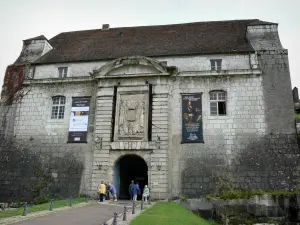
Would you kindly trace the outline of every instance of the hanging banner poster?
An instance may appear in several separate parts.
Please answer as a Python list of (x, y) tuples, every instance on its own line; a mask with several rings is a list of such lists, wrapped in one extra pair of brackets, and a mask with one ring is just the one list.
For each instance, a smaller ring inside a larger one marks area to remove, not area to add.
[(203, 137), (202, 116), (202, 93), (198, 93), (200, 94), (182, 94), (182, 143), (204, 143)]
[(68, 143), (86, 143), (87, 141), (88, 124), (88, 120), (90, 108), (90, 97), (73, 97), (72, 102), (71, 114), (70, 119), (69, 130)]

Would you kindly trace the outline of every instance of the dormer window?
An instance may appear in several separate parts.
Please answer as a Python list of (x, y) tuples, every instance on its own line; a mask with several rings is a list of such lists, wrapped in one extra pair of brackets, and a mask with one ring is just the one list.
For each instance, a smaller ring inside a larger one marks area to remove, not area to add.
[(211, 64), (211, 70), (214, 71), (220, 71), (221, 69), (222, 59), (212, 59), (214, 60), (210, 60)]
[(59, 67), (58, 70), (58, 76), (59, 78), (63, 78), (67, 77), (68, 71), (68, 67)]

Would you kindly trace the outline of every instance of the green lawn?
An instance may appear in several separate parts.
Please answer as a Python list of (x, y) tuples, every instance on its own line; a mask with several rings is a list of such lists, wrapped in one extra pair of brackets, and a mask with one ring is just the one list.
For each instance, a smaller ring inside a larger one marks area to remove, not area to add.
[[(23, 208), (20, 208), (16, 209), (7, 210), (1, 211), (0, 209), (0, 218), (10, 217), (15, 216), (22, 215), (24, 210)], [(30, 206), (30, 204), (27, 209), (27, 214), (33, 212), (41, 211), (45, 210), (49, 210), (50, 206), (50, 203), (43, 203), (45, 204), (34, 205)], [(57, 208), (66, 207), (64, 206), (69, 206), (69, 200), (67, 199), (63, 200), (55, 200), (53, 206), (53, 210), (55, 210)], [(86, 201), (86, 198), (76, 198), (72, 199), (72, 201), (73, 206), (75, 204), (81, 203)]]
[(129, 225), (186, 225), (217, 225), (214, 222), (205, 220), (206, 219), (201, 218), (185, 208), (178, 204), (173, 202), (159, 202), (152, 207), (147, 209), (138, 216), (131, 221)]
[(300, 114), (295, 114), (295, 120), (298, 122), (300, 122)]

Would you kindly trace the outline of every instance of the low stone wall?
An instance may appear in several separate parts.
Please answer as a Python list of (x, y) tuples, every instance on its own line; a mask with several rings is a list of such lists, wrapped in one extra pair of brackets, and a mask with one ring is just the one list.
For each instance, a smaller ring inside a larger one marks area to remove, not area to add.
[(300, 222), (300, 195), (282, 196), (277, 196), (263, 195), (261, 196), (253, 196), (248, 199), (235, 199), (231, 200), (213, 199), (208, 200), (203, 198), (201, 199), (188, 199), (187, 201), (181, 202), (183, 206), (195, 212), (208, 219), (214, 219), (218, 220), (222, 224), (243, 224), (246, 220), (250, 224), (272, 221), (283, 222)]
[(74, 156), (73, 152), (69, 151), (62, 151), (62, 153), (58, 155), (51, 151), (47, 151), (41, 146), (27, 146), (21, 142), (19, 143), (13, 140), (1, 140), (0, 145), (0, 201), (5, 202), (9, 202), (30, 201), (36, 199), (53, 196), (62, 197), (77, 196), (80, 192), (80, 185), (84, 167), (83, 162)]
[(300, 134), (300, 123), (297, 122), (296, 125), (297, 134)]

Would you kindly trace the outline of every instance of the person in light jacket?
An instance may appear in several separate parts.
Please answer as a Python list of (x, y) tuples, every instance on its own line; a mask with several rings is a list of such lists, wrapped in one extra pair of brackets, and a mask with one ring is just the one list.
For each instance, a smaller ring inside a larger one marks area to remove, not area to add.
[(110, 189), (109, 190), (111, 193), (114, 201), (117, 201), (117, 195), (115, 185), (114, 187), (113, 183), (111, 183), (109, 184), (110, 188), (109, 186)]
[(99, 200), (101, 202), (103, 202), (104, 197), (106, 194), (106, 187), (103, 181), (102, 180), (99, 186), (98, 185)]
[(150, 191), (148, 187), (146, 186), (148, 185), (145, 185), (143, 191), (143, 196), (142, 196), (144, 201), (147, 202), (149, 195), (150, 195)]

